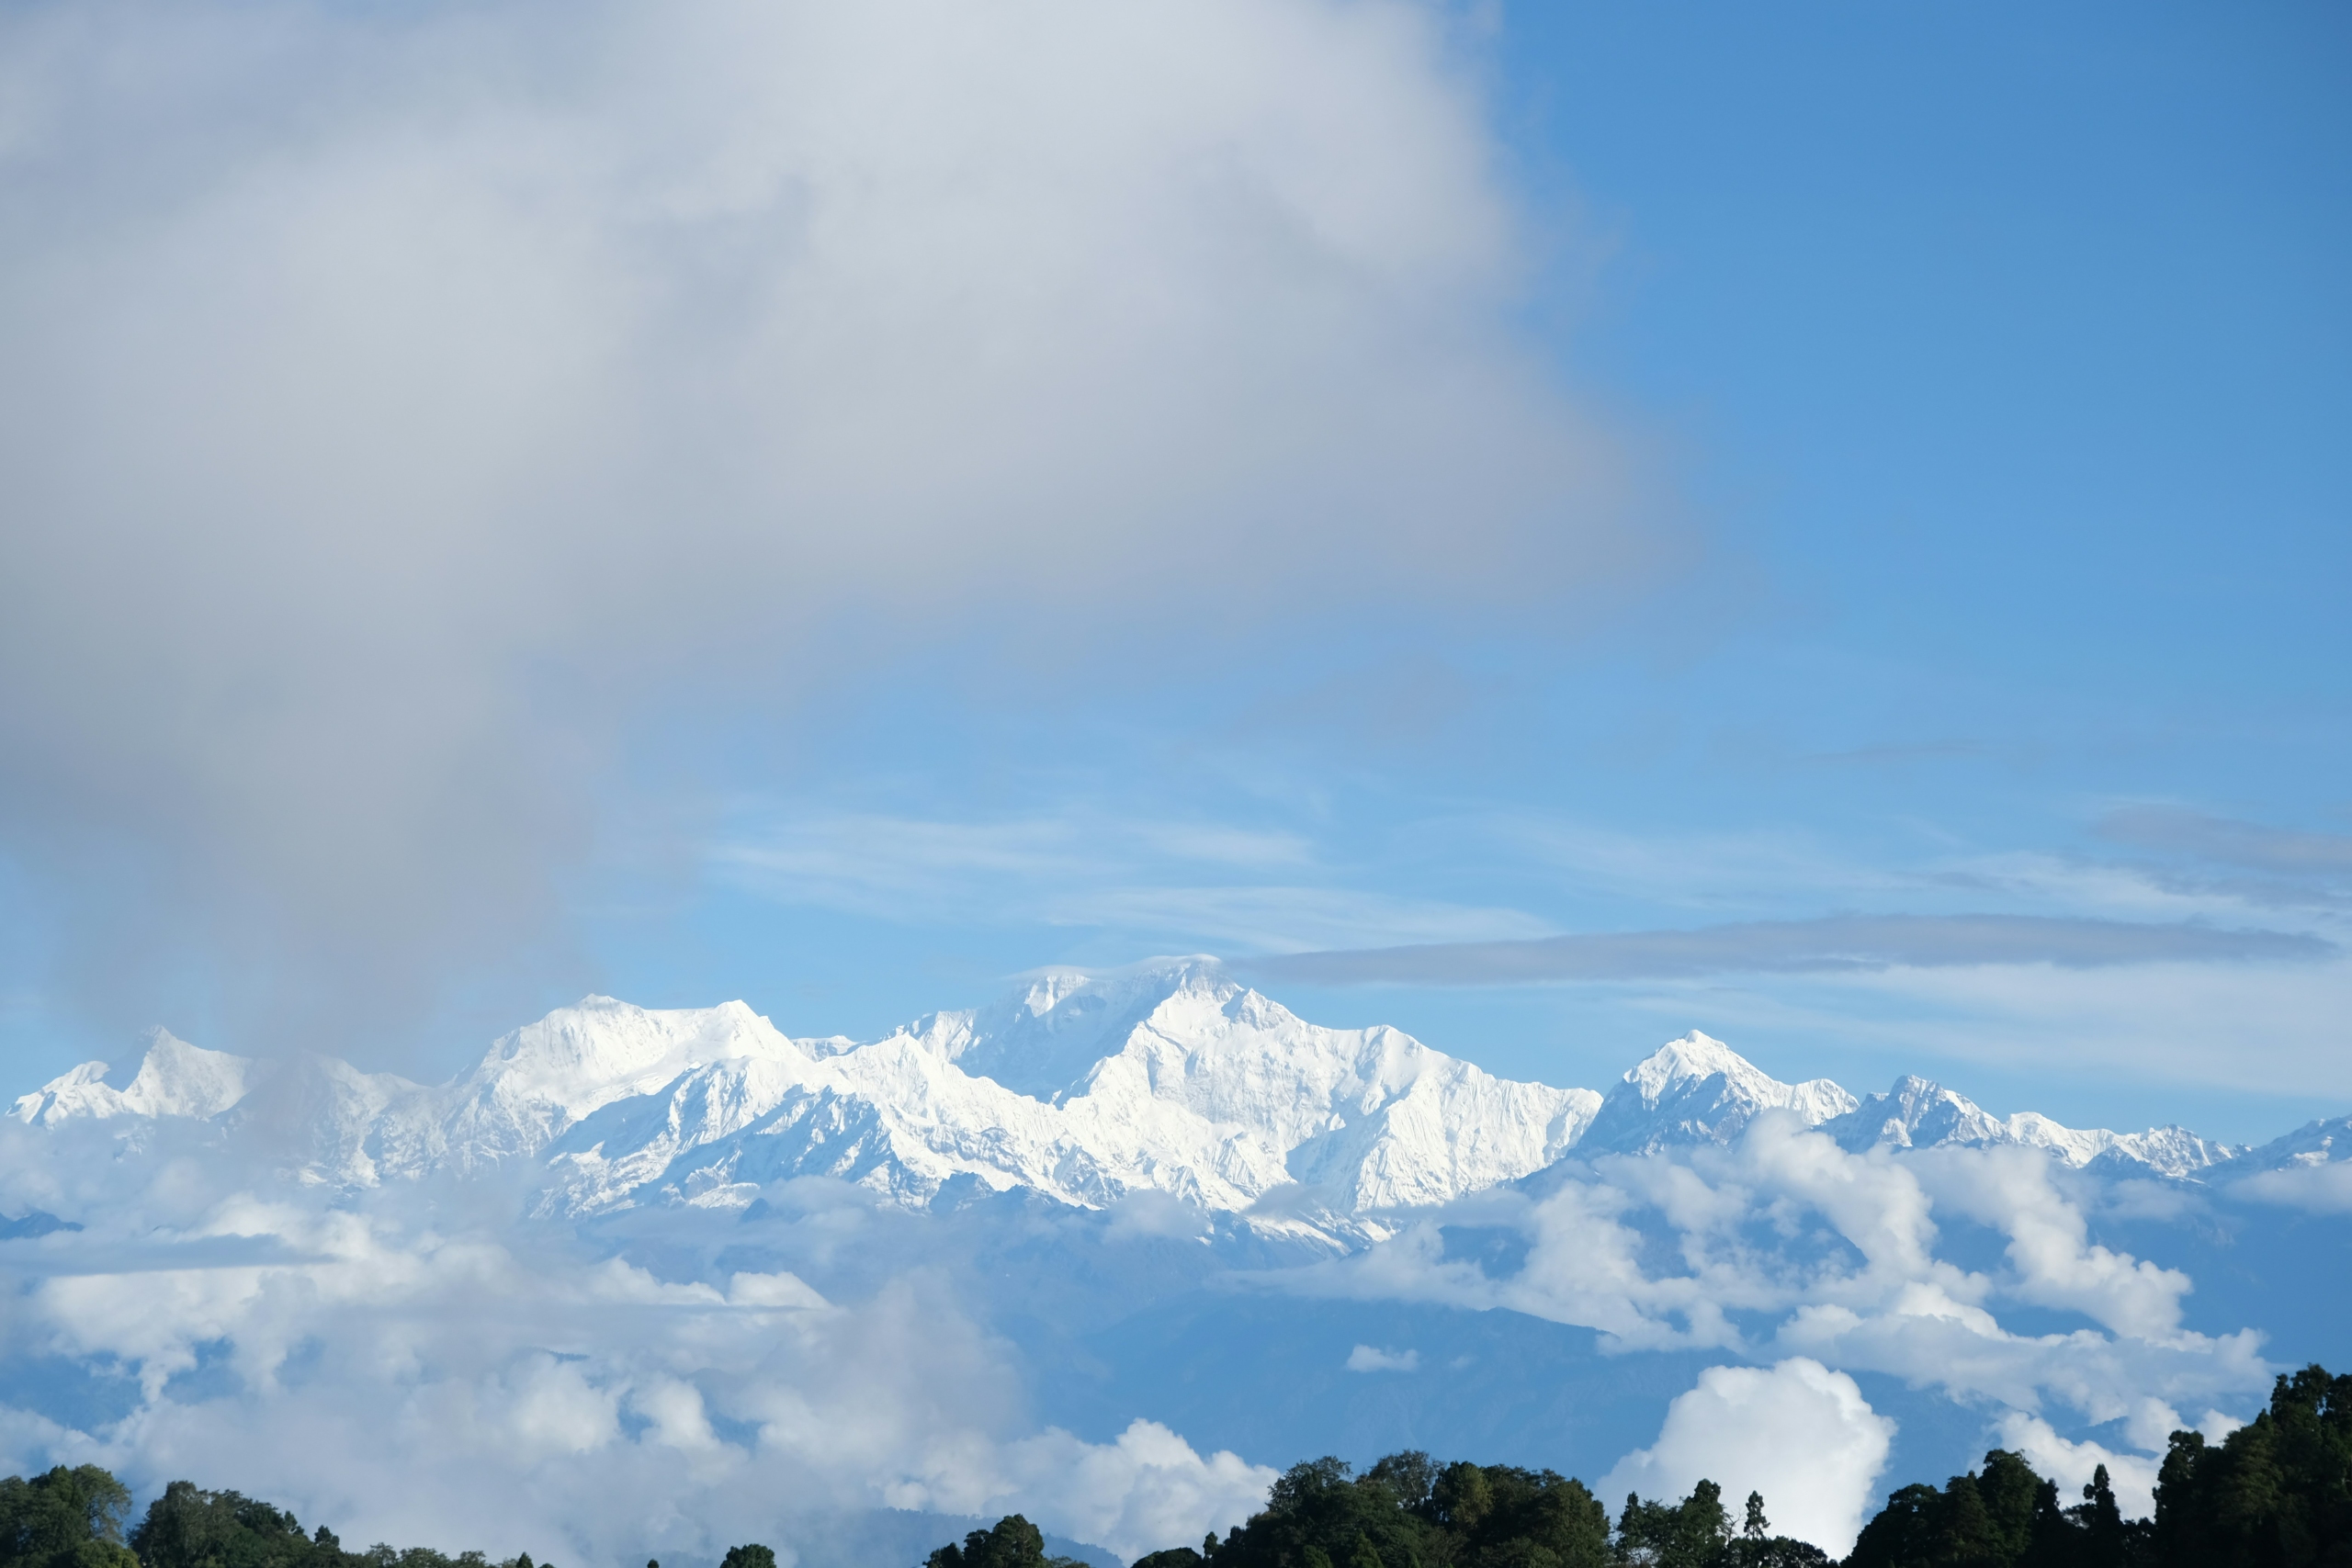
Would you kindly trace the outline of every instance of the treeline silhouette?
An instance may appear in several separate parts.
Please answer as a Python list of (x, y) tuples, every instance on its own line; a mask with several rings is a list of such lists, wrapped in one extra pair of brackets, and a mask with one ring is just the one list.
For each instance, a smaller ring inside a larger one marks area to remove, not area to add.
[(129, 1490), (111, 1473), (97, 1466), (58, 1467), (38, 1477), (0, 1479), (0, 1568), (545, 1568), (526, 1553), (495, 1563), (480, 1551), (452, 1556), (429, 1548), (396, 1549), (385, 1543), (349, 1552), (324, 1525), (306, 1535), (293, 1514), (233, 1491), (204, 1492), (187, 1480), (171, 1483), (126, 1537), (123, 1529), (133, 1502)]
[[(2195, 1432), (2174, 1432), (2158, 1475), (2153, 1518), (2123, 1519), (2103, 1465), (2072, 1506), (2018, 1454), (1996, 1450), (1974, 1471), (1937, 1486), (1915, 1483), (1895, 1491), (1858, 1538), (1844, 1568), (2352, 1568), (2352, 1376), (2334, 1377), (2315, 1365), (2277, 1382), (2267, 1411), (2216, 1445)], [(1816, 1546), (1772, 1531), (1763, 1497), (1751, 1493), (1736, 1519), (1715, 1483), (1703, 1480), (1679, 1504), (1629, 1496), (1614, 1519), (1584, 1483), (1549, 1471), (1435, 1461), (1419, 1451), (1388, 1455), (1360, 1475), (1333, 1457), (1295, 1465), (1275, 1483), (1264, 1509), (1223, 1537), (1147, 1554), (1133, 1568), (1826, 1568), (1833, 1560)], [(1015, 1515), (932, 1554), (925, 1568), (1061, 1568), (1029, 1521)]]
[[(1994, 1450), (1979, 1469), (1936, 1485), (1902, 1486), (1860, 1533), (1844, 1568), (2352, 1568), (2352, 1375), (2333, 1376), (2316, 1365), (2277, 1382), (2267, 1410), (2219, 1443), (2176, 1431), (2159, 1472), (2152, 1518), (2124, 1519), (2102, 1466), (2074, 1505), (2016, 1453)], [(1264, 1509), (1223, 1537), (1148, 1553), (1133, 1568), (1826, 1568), (1832, 1561), (1816, 1546), (1773, 1532), (1762, 1497), (1750, 1493), (1736, 1521), (1714, 1483), (1702, 1481), (1679, 1503), (1628, 1497), (1615, 1518), (1582, 1483), (1553, 1472), (1436, 1461), (1412, 1451), (1387, 1456), (1360, 1474), (1332, 1457), (1295, 1465), (1274, 1483)], [(484, 1554), (378, 1545), (349, 1552), (324, 1526), (306, 1534), (292, 1514), (240, 1494), (173, 1482), (126, 1535), (131, 1495), (106, 1470), (87, 1465), (0, 1480), (0, 1568), (552, 1568), (524, 1554), (493, 1564)], [(1048, 1556), (1040, 1529), (1017, 1514), (930, 1553), (925, 1568), (1080, 1568), (1075, 1560)], [(771, 1548), (751, 1543), (729, 1549), (720, 1568), (776, 1568)]]

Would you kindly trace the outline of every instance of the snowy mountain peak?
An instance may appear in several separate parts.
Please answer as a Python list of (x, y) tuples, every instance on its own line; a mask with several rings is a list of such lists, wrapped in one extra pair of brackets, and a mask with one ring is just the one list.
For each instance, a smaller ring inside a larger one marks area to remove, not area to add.
[(1721, 1041), (1694, 1029), (1682, 1037), (1670, 1041), (1623, 1074), (1622, 1081), (1636, 1089), (1645, 1104), (1657, 1105), (1676, 1088), (1719, 1075), (1736, 1081), (1770, 1082), (1767, 1076)]
[(1389, 1029), (1332, 1030), (1307, 1023), (1201, 960), (1177, 960), (1099, 976), (1053, 972), (987, 1008), (931, 1015), (875, 1043), (808, 1058), (806, 1071), (746, 1058), (697, 1068), (652, 1095), (614, 1101), (574, 1125), (554, 1144), (552, 1209), (577, 1212), (653, 1201), (745, 1204), (767, 1181), (812, 1173), (843, 1178), (919, 1204), (959, 1179), (996, 1190), (1022, 1185), (1065, 1202), (1098, 1206), (1134, 1191), (1160, 1190), (1208, 1210), (1247, 1211), (1272, 1191), (1301, 1189), (1305, 1207), (1340, 1214), (1435, 1203), (1539, 1169), (1572, 1145), (1600, 1103), (1590, 1091), (1503, 1081)]
[(1765, 1110), (1792, 1110), (1812, 1126), (1853, 1111), (1857, 1101), (1831, 1080), (1818, 1079), (1792, 1085), (1771, 1078), (1722, 1042), (1695, 1031), (1667, 1043), (1627, 1072), (1606, 1099), (1583, 1143), (1592, 1152), (1647, 1153), (1672, 1145), (1728, 1142)]
[(48, 1126), (79, 1119), (104, 1119), (119, 1116), (205, 1118), (218, 1115), (239, 1103), (265, 1073), (265, 1065), (248, 1058), (196, 1047), (158, 1027), (128, 1085), (119, 1089), (108, 1081), (110, 1069), (105, 1062), (85, 1063), (15, 1102), (12, 1112), (21, 1122)]
[[(1150, 1190), (1204, 1208), (1370, 1235), (1385, 1212), (1430, 1206), (1541, 1171), (1569, 1152), (1623, 1155), (1732, 1142), (1764, 1111), (1789, 1111), (1848, 1147), (2026, 1145), (2070, 1164), (2189, 1178), (2243, 1153), (2173, 1127), (2132, 1134), (2071, 1129), (2028, 1111), (2003, 1120), (1931, 1081), (1911, 1076), (1861, 1102), (1827, 1079), (1785, 1084), (1697, 1031), (1666, 1043), (1628, 1071), (1608, 1094), (1501, 1079), (1391, 1028), (1336, 1029), (1307, 1022), (1204, 958), (1174, 958), (1103, 973), (1045, 971), (980, 1009), (932, 1014), (876, 1041), (791, 1040), (743, 1003), (659, 1011), (594, 995), (499, 1038), (471, 1068), (438, 1088), (358, 1071), (328, 1056), (267, 1064), (198, 1048), (158, 1031), (128, 1080), (91, 1062), (15, 1102), (18, 1120), (41, 1126), (107, 1117), (211, 1119), (230, 1136), (256, 1139), (307, 1180), (356, 1186), (446, 1171), (462, 1176), (511, 1163), (537, 1185), (541, 1213), (579, 1213), (651, 1204), (748, 1205), (772, 1182), (823, 1175), (918, 1206), (948, 1190), (1028, 1189), (1059, 1202), (1097, 1207)], [(2268, 1151), (2274, 1166), (2325, 1166), (2352, 1145), (2352, 1124), (2317, 1124)]]
[(2311, 1169), (2352, 1163), (2352, 1115), (2329, 1119), (2315, 1120), (2270, 1143), (2249, 1151), (2245, 1156), (2251, 1167), (2267, 1170)]
[(1858, 1150), (1883, 1143), (1902, 1146), (1922, 1146), (1955, 1142), (1981, 1144), (2009, 1141), (2007, 1125), (1962, 1096), (1925, 1078), (1907, 1074), (1896, 1080), (1888, 1093), (1869, 1095), (1852, 1111), (1824, 1124), (1822, 1129), (1847, 1148)]
[(2070, 1128), (2035, 1112), (2019, 1112), (2005, 1120), (1993, 1116), (1964, 1096), (1924, 1078), (1905, 1074), (1884, 1094), (1870, 1095), (1851, 1111), (1823, 1123), (1821, 1130), (1847, 1148), (1858, 1151), (1880, 1145), (1911, 1146), (2019, 1145), (2038, 1148), (2077, 1168), (2099, 1160), (2124, 1167), (2139, 1167), (2170, 1177), (2188, 1176), (2237, 1156), (2244, 1151), (2203, 1139), (2178, 1127), (2157, 1128), (2139, 1134)]
[(733, 1056), (802, 1059), (808, 1055), (740, 999), (707, 1009), (653, 1010), (593, 994), (496, 1040), (469, 1079), (477, 1086), (497, 1085), (504, 1097), (542, 1099), (578, 1116), (625, 1094), (648, 1092), (695, 1066)]
[(1027, 1097), (1050, 1102), (1078, 1090), (1096, 1064), (1122, 1051), (1132, 1034), (1169, 1006), (1203, 1003), (1219, 1009), (1245, 994), (1213, 957), (1159, 959), (1098, 974), (1060, 968), (1039, 973), (1021, 992), (977, 1010), (931, 1014), (898, 1032), (922, 1049)]
[(798, 1068), (813, 1065), (812, 1056), (739, 1000), (707, 1009), (652, 1010), (594, 994), (498, 1039), (471, 1073), (441, 1091), (438, 1125), (407, 1124), (399, 1129), (397, 1166), (418, 1168), (450, 1162), (461, 1169), (537, 1154), (563, 1132), (614, 1101), (652, 1094), (696, 1068), (735, 1058), (763, 1060)]

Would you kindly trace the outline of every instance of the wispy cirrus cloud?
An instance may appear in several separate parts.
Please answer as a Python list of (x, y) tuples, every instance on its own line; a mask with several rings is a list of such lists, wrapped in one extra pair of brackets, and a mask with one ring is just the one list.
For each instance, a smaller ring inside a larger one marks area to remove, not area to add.
[(968, 822), (872, 814), (797, 817), (724, 841), (709, 853), (716, 873), (770, 898), (911, 923), (1012, 919), (1214, 944), (1244, 951), (1279, 952), (1332, 942), (1396, 940), (1483, 940), (1542, 934), (1548, 923), (1523, 911), (1362, 889), (1323, 863), (1319, 847), (1305, 834), (1188, 820), (1122, 818), (1088, 809), (1056, 816)]
[(2152, 885), (2179, 897), (2232, 901), (2249, 907), (2338, 912), (2352, 907), (2352, 835), (2285, 829), (2170, 805), (2135, 805), (2109, 811), (2094, 827), (2098, 837), (2155, 857), (2134, 869)]
[(1655, 930), (1285, 954), (1250, 961), (1252, 971), (1269, 977), (1318, 984), (1498, 985), (1684, 979), (1726, 974), (1818, 974), (1919, 967), (2043, 964), (2079, 969), (2128, 964), (2324, 960), (2341, 950), (2310, 933), (2211, 927), (2191, 922), (2162, 924), (2059, 916), (1987, 915), (1851, 915), (1806, 919), (1739, 922), (1687, 930)]
[(2346, 882), (2352, 881), (2352, 835), (2288, 829), (2177, 807), (2144, 805), (2110, 810), (2097, 825), (2098, 833), (2112, 841), (2245, 868)]

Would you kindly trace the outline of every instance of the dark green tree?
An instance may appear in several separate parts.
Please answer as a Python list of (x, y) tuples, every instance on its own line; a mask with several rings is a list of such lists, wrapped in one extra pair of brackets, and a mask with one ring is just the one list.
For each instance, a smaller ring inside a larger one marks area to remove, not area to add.
[(1467, 1538), (1477, 1534), (1496, 1506), (1493, 1487), (1484, 1468), (1464, 1461), (1446, 1467), (1433, 1484), (1430, 1502), (1433, 1517), (1442, 1527)]
[(1936, 1562), (1942, 1531), (1943, 1495), (1931, 1485), (1916, 1483), (1903, 1486), (1891, 1495), (1880, 1512), (1865, 1524), (1846, 1561), (1847, 1568), (1909, 1568)]
[(1642, 1501), (1637, 1495), (1630, 1495), (1619, 1523), (1617, 1549), (1620, 1560), (1647, 1568), (1712, 1568), (1724, 1557), (1734, 1532), (1723, 1502), (1719, 1485), (1702, 1478), (1680, 1505)]
[(2093, 1481), (2083, 1488), (2084, 1504), (2066, 1511), (2079, 1536), (2074, 1547), (2074, 1561), (2085, 1568), (2130, 1568), (2133, 1558), (2133, 1534), (2121, 1517), (2106, 1465), (2096, 1466)]
[(345, 1561), (348, 1568), (492, 1568), (485, 1554), (478, 1551), (466, 1551), (454, 1558), (430, 1548), (414, 1547), (398, 1550), (387, 1543), (377, 1543), (362, 1553), (355, 1555), (346, 1554)]
[(1944, 1489), (1940, 1519), (1937, 1537), (1939, 1561), (1977, 1568), (2007, 1568), (1997, 1543), (1995, 1528), (1975, 1472), (1950, 1478)]
[(1265, 1509), (1199, 1554), (1220, 1568), (1606, 1568), (1611, 1562), (1609, 1521), (1601, 1506), (1581, 1483), (1552, 1472), (1462, 1462), (1442, 1466), (1424, 1453), (1409, 1450), (1385, 1457), (1357, 1476), (1344, 1461), (1329, 1457), (1293, 1466), (1272, 1488)]
[(130, 1493), (111, 1473), (97, 1466), (59, 1467), (29, 1480), (18, 1477), (0, 1478), (0, 1568), (139, 1568), (123, 1541), (121, 1525), (130, 1507)]
[(1389, 1488), (1403, 1507), (1415, 1511), (1422, 1510), (1429, 1502), (1442, 1470), (1425, 1451), (1405, 1450), (1381, 1458), (1366, 1472), (1366, 1480)]
[(2335, 1376), (2315, 1364), (2276, 1381), (2268, 1408), (2216, 1446), (2195, 1432), (2174, 1432), (2159, 1477), (2145, 1556), (2163, 1568), (2329, 1568), (2352, 1562), (2352, 1375)]
[(930, 1553), (925, 1568), (1084, 1568), (1077, 1560), (1046, 1554), (1041, 1531), (1022, 1515), (1004, 1516), (993, 1528), (970, 1532), (960, 1546), (951, 1543)]
[(1598, 1568), (1609, 1561), (1609, 1524), (1605, 1508), (1581, 1483), (1548, 1470), (1535, 1471), (1509, 1466), (1488, 1466), (1480, 1471), (1488, 1505), (1476, 1528), (1466, 1534), (1467, 1560), (1478, 1568), (1517, 1568), (1529, 1564), (1556, 1568)]
[[(1847, 1561), (1849, 1568), (2088, 1568), (2108, 1560), (2085, 1557), (2086, 1539), (2081, 1510), (2062, 1511), (2054, 1484), (2033, 1472), (2019, 1455), (1997, 1449), (1987, 1453), (1981, 1470), (1951, 1478), (1940, 1491), (1923, 1484), (1906, 1485), (1892, 1495), (1883, 1509), (1865, 1526)], [(2119, 1558), (2113, 1568), (2122, 1568), (2133, 1559)], [(2111, 1511), (2112, 1491), (2106, 1494)]]
[(1217, 1568), (1305, 1568), (1313, 1562), (1309, 1552), (1319, 1553), (1331, 1568), (1351, 1568), (1367, 1550), (1385, 1568), (1411, 1568), (1429, 1560), (1422, 1545), (1433, 1527), (1405, 1496), (1422, 1485), (1421, 1466), (1397, 1455), (1397, 1462), (1384, 1461), (1358, 1479), (1346, 1462), (1329, 1456), (1292, 1466), (1272, 1486), (1266, 1508), (1228, 1536), (1216, 1553)]
[(2075, 1547), (2073, 1526), (2058, 1506), (2056, 1484), (2037, 1474), (2018, 1453), (1996, 1449), (1987, 1453), (1974, 1483), (1984, 1510), (1987, 1549), (1992, 1562), (2027, 1568), (2055, 1568), (2072, 1562)]
[(292, 1513), (234, 1491), (206, 1491), (185, 1480), (172, 1482), (152, 1504), (128, 1542), (144, 1568), (341, 1568), (345, 1557), (330, 1532), (307, 1536)]
[(1132, 1568), (1197, 1568), (1204, 1560), (1200, 1552), (1190, 1547), (1175, 1547), (1154, 1551), (1137, 1560)]
[(767, 1545), (752, 1543), (734, 1546), (729, 1549), (722, 1561), (721, 1568), (777, 1568), (775, 1551)]

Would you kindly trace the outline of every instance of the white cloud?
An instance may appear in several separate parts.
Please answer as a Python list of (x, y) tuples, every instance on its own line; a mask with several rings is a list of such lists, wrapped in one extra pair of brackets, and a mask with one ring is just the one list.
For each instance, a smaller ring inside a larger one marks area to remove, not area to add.
[(1420, 1359), (1418, 1349), (1408, 1348), (1401, 1352), (1358, 1343), (1351, 1350), (1345, 1362), (1346, 1370), (1358, 1372), (1396, 1371), (1410, 1372), (1418, 1370)]
[[(138, 1391), (122, 1418), (76, 1432), (13, 1402), (0, 1403), (0, 1461), (18, 1467), (84, 1458), (112, 1466), (142, 1491), (182, 1476), (271, 1498), (356, 1541), (382, 1540), (602, 1562), (666, 1552), (710, 1556), (735, 1540), (765, 1540), (785, 1549), (824, 1511), (893, 1506), (988, 1515), (1019, 1510), (1050, 1529), (1132, 1555), (1238, 1523), (1261, 1504), (1274, 1473), (1142, 1420), (1104, 1444), (1020, 1424), (1021, 1388), (1008, 1350), (962, 1311), (951, 1283), (922, 1264), (890, 1272), (859, 1300), (833, 1303), (786, 1270), (738, 1271), (718, 1285), (664, 1279), (621, 1258), (595, 1258), (562, 1237), (510, 1225), (487, 1192), (375, 1192), (345, 1208), (321, 1193), (184, 1192), (178, 1163), (124, 1160), (81, 1176), (113, 1189), (89, 1230), (17, 1264), (40, 1269), (6, 1303), (0, 1352), (125, 1370)], [(232, 1240), (254, 1261), (217, 1261)], [(174, 1380), (208, 1365), (220, 1371), (190, 1385)], [(183, 1260), (213, 1244), (209, 1267)]]
[[(2178, 1326), (2186, 1277), (2090, 1241), (2078, 1201), (2052, 1183), (2047, 1156), (2012, 1149), (1849, 1153), (1782, 1116), (1768, 1116), (1728, 1149), (1704, 1147), (1651, 1158), (1603, 1157), (1539, 1198), (1498, 1190), (1464, 1201), (1355, 1257), (1296, 1271), (1284, 1283), (1304, 1292), (1511, 1310), (1600, 1331), (1604, 1348), (1712, 1348), (1751, 1357), (1805, 1357), (1842, 1370), (1887, 1372), (1960, 1398), (2037, 1414), (2053, 1402), (2095, 1423), (2123, 1418), (2147, 1396), (2190, 1405), (2257, 1394), (2269, 1380), (2255, 1331), (2208, 1337)], [(1446, 1224), (1511, 1228), (1527, 1242), (1522, 1261), (1504, 1274), (1445, 1253)], [(1966, 1269), (1946, 1258), (1937, 1216), (1985, 1223), (2010, 1237), (2005, 1269)], [(1998, 1314), (2008, 1303), (2075, 1311), (2097, 1325), (2034, 1336), (2009, 1331)]]
[(1530, 936), (1550, 928), (1524, 912), (1371, 892), (1345, 886), (1340, 871), (1318, 864), (1310, 840), (1294, 833), (1105, 816), (1074, 806), (1052, 818), (963, 822), (865, 815), (811, 815), (775, 822), (717, 846), (711, 858), (719, 874), (770, 898), (906, 921), (1021, 918), (1056, 925), (1088, 925), (1181, 937), (1238, 950), (1283, 951), (1332, 944)]
[(2338, 1160), (2331, 1163), (2291, 1166), (2270, 1171), (2258, 1172), (2233, 1182), (2228, 1190), (2234, 1195), (2319, 1213), (2352, 1213), (2352, 1160)]
[(1010, 1500), (1027, 1495), (1051, 1498), (1055, 1529), (1080, 1540), (1103, 1543), (1129, 1559), (1169, 1544), (1190, 1544), (1211, 1528), (1229, 1528), (1263, 1506), (1276, 1472), (1247, 1463), (1229, 1451), (1203, 1457), (1173, 1432), (1158, 1423), (1137, 1419), (1110, 1444), (1089, 1444), (1056, 1430), (1011, 1447), (1014, 1483), (1004, 1495)]
[[(1332, 0), (815, 4), (431, 4), (386, 14), (322, 5), (124, 4), (0, 17), (0, 793), (29, 869), (67, 908), (94, 838), (129, 847), (162, 945), (270, 973), (269, 1023), (288, 1028), (288, 975), (382, 1003), (547, 917), (549, 869), (585, 852), (593, 802), (632, 723), (780, 713), (797, 695), (966, 635), (1035, 651), (1181, 638), (1196, 655), (1237, 630), (1391, 606), (1427, 615), (1543, 606), (1641, 556), (1642, 505), (1621, 450), (1516, 344), (1522, 251), (1477, 92), (1442, 7)], [(127, 958), (118, 922), (93, 920), (81, 935)], [(1193, 842), (1184, 853), (1261, 856), (1268, 844)]]
[(1681, 1498), (1702, 1478), (1717, 1482), (1736, 1518), (1740, 1503), (1751, 1491), (1762, 1493), (1775, 1531), (1811, 1541), (1838, 1556), (1849, 1549), (1875, 1496), (1873, 1484), (1884, 1465), (1896, 1424), (1874, 1413), (1851, 1378), (1805, 1358), (1791, 1358), (1768, 1369), (1720, 1366), (1702, 1371), (1694, 1388), (1673, 1400), (1656, 1444), (1626, 1455), (1599, 1483), (1599, 1495), (1611, 1500), (1630, 1492), (1672, 1500)]
[(2352, 1071), (2342, 1045), (2342, 1021), (2352, 1005), (2352, 961), (2308, 964), (2151, 964), (2132, 969), (2075, 970), (2035, 964), (1946, 969), (1897, 969), (1842, 977), (1834, 984), (1867, 1003), (1869, 1022), (1828, 1010), (1804, 1015), (1822, 1026), (1869, 1036), (1881, 1050), (1890, 1042), (1950, 1059), (2030, 1067), (2060, 1056), (2077, 1070), (2325, 1100), (2352, 1096)]
[(2038, 1149), (2009, 1147), (1980, 1150), (1943, 1149), (1922, 1151), (1913, 1161), (1946, 1210), (1993, 1224), (2008, 1236), (2007, 1256), (2016, 1274), (2007, 1291), (2023, 1302), (2079, 1311), (2118, 1332), (2143, 1338), (2165, 1338), (2179, 1326), (2181, 1299), (2192, 1287), (2188, 1276), (2088, 1242), (2087, 1222), (2078, 1204), (2061, 1194), (2052, 1180), (2053, 1162)]

